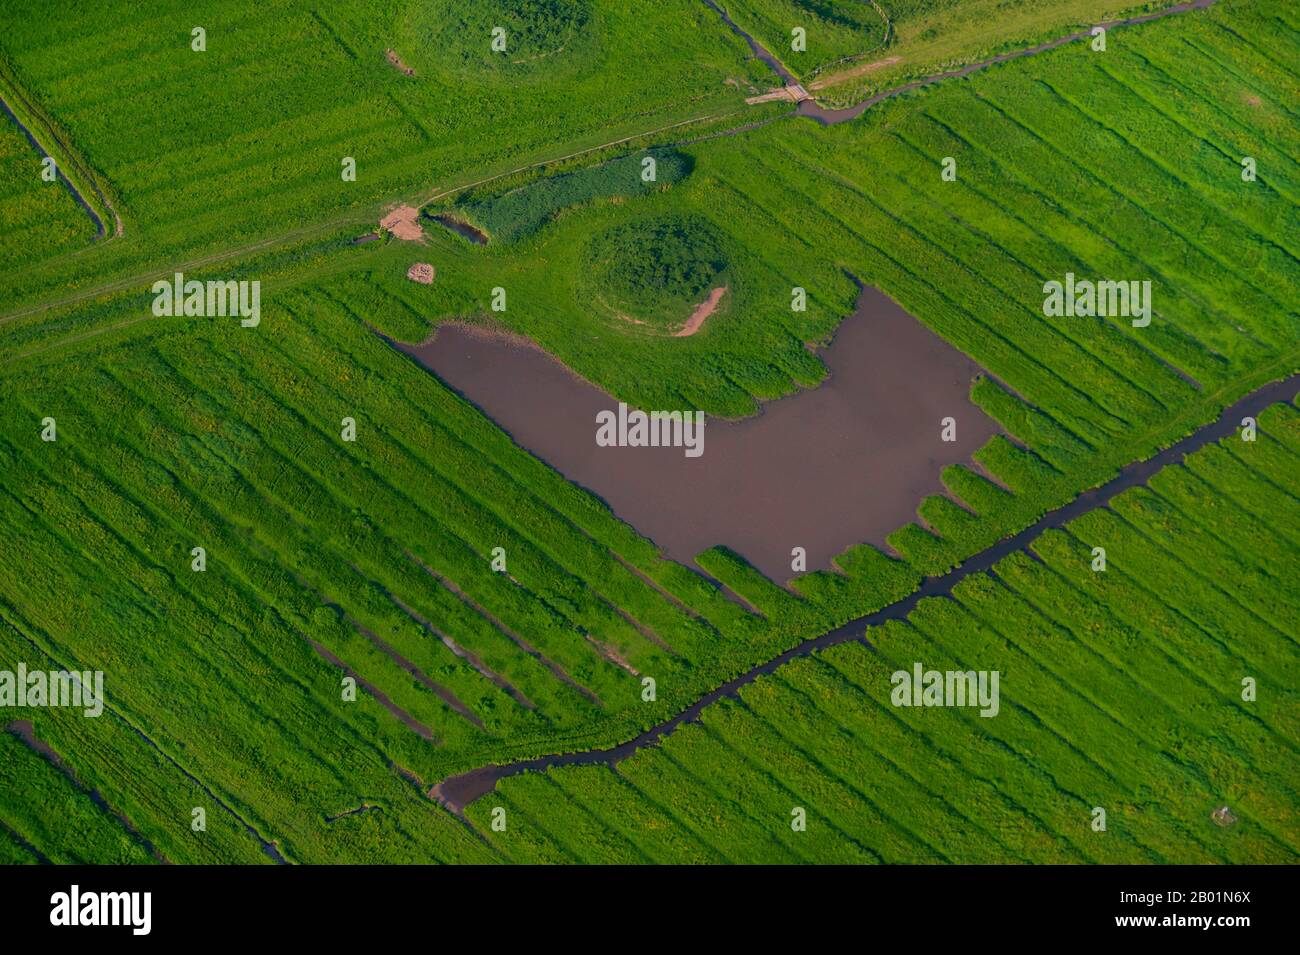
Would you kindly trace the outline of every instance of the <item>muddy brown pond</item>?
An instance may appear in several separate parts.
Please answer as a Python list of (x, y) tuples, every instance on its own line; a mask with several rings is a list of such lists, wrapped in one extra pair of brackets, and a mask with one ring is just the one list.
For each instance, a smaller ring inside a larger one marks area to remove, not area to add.
[[(443, 324), (429, 343), (404, 349), (478, 407), (523, 446), (567, 477), (601, 497), (616, 514), (653, 540), (671, 558), (690, 565), (700, 552), (720, 543), (737, 552), (775, 581), (791, 579), (791, 548), (805, 548), (809, 570), (830, 568), (833, 557), (857, 543), (883, 544), (886, 535), (912, 519), (923, 496), (942, 491), (940, 469), (968, 459), (995, 431), (997, 426), (968, 400), (969, 385), (980, 368), (881, 293), (868, 287), (821, 356), (831, 374), (817, 387), (763, 405), (759, 415), (736, 421), (706, 417), (702, 456), (688, 458), (681, 447), (598, 447), (597, 412), (618, 410), (618, 402), (531, 343), (457, 324)], [(956, 442), (941, 441), (942, 418), (956, 418)]]

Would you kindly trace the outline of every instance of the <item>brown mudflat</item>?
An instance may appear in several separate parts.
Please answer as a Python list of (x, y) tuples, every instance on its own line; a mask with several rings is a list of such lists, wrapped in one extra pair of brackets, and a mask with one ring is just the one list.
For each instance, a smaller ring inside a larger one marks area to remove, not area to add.
[[(511, 434), (518, 443), (605, 500), (615, 513), (652, 539), (673, 559), (686, 563), (711, 545), (727, 545), (779, 583), (791, 578), (791, 549), (804, 547), (810, 570), (829, 567), (836, 554), (857, 543), (882, 544), (887, 534), (913, 519), (922, 496), (941, 491), (940, 472), (945, 465), (966, 461), (997, 427), (968, 401), (968, 389), (978, 367), (877, 290), (866, 289), (822, 356), (831, 374), (820, 386), (764, 405), (759, 415), (736, 422), (706, 417), (703, 456), (690, 459), (681, 448), (598, 447), (596, 413), (619, 403), (532, 344), (460, 325), (444, 325), (430, 342), (407, 350)], [(949, 415), (957, 420), (956, 442), (941, 441), (941, 420)]]

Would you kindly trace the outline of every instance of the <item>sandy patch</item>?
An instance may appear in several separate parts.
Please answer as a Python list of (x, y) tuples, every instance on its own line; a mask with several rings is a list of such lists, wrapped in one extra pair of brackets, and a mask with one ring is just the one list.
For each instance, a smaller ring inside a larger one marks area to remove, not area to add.
[(880, 70), (902, 61), (902, 56), (895, 55), (886, 58), (865, 63), (814, 81), (807, 85), (809, 89), (820, 89)]
[(681, 329), (673, 333), (673, 337), (688, 337), (694, 335), (700, 328), (708, 317), (715, 311), (723, 296), (728, 290), (727, 285), (712, 290), (705, 301), (696, 306), (690, 317)]
[(389, 231), (398, 239), (408, 241), (419, 241), (423, 239), (423, 229), (419, 222), (419, 210), (408, 205), (402, 205), (393, 210), (380, 221), (381, 228)]
[(406, 65), (394, 49), (390, 48), (385, 50), (385, 55), (390, 64), (407, 76), (414, 76), (414, 70)]
[(433, 284), (435, 273), (434, 267), (428, 263), (415, 263), (408, 269), (407, 278), (412, 281), (421, 284), (429, 285)]

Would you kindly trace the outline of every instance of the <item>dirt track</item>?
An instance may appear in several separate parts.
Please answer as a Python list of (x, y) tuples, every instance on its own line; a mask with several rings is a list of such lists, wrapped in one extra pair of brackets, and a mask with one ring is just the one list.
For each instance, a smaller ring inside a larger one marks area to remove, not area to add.
[[(10, 321), (110, 294), (148, 285), (177, 271), (186, 272), (195, 271), (206, 266), (267, 250), (298, 240), (320, 235), (345, 226), (369, 224), (377, 213), (362, 211), (276, 235), (247, 245), (214, 253), (185, 262), (92, 287), (54, 300), (22, 308), (0, 315), (0, 325)], [(439, 190), (415, 201), (418, 210), (438, 200), (521, 172), (567, 160), (677, 128), (727, 118), (743, 111), (738, 109), (728, 113), (713, 113), (693, 117), (657, 127), (594, 146), (539, 160), (495, 174)], [(72, 338), (51, 343), (48, 348), (83, 338), (96, 333), (92, 331)], [(750, 123), (736, 127), (736, 131), (743, 131), (759, 125)], [(47, 349), (40, 349), (24, 353), (21, 358)], [(112, 326), (116, 328), (136, 323), (132, 321)], [(394, 204), (390, 201), (383, 205), (388, 208)]]
[[(0, 315), (0, 324), (20, 318), (146, 284), (177, 271), (192, 271), (205, 266), (260, 251), (346, 225), (366, 222), (369, 217), (361, 212), (279, 235), (245, 246), (194, 259), (189, 262), (97, 286), (48, 302), (23, 308)], [(876, 95), (856, 106), (843, 110), (822, 109), (812, 101), (801, 102), (796, 111), (683, 142), (684, 146), (721, 135), (742, 133), (789, 115), (805, 115), (825, 125), (848, 121), (884, 99), (954, 76), (964, 75), (991, 64), (1044, 51), (1083, 37), (1087, 33), (1077, 33), (1037, 47), (1008, 54), (949, 73), (937, 74)], [(441, 198), (534, 168), (563, 161), (679, 127), (721, 119), (740, 111), (698, 116), (558, 156), (526, 164), (513, 169), (432, 193), (415, 204), (419, 209)], [(797, 83), (794, 77), (771, 55), (731, 22), (713, 0), (702, 1), (716, 12), (784, 79)], [(1146, 15), (1106, 25), (1119, 26), (1146, 22), (1186, 11), (1211, 7), (1218, 0), (1196, 0)], [(48, 348), (95, 334), (91, 332), (49, 344)], [(22, 358), (47, 349), (39, 349), (24, 353)], [(112, 327), (117, 328), (134, 323), (127, 322)], [(118, 217), (118, 235), (121, 231), (121, 223)]]

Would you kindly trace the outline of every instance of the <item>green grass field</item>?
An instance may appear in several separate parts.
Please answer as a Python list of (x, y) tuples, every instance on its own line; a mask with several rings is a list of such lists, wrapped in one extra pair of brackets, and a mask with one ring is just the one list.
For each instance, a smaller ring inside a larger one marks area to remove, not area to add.
[[(759, 41), (798, 77), (807, 78), (830, 66), (885, 49), (889, 41), (892, 3), (877, 4), (865, 0), (729, 0), (722, 4), (736, 24)], [(794, 33), (796, 29), (804, 31), (801, 37)]]
[[(1173, 6), (1172, 0), (1026, 0), (1012, 4), (991, 0), (882, 0), (879, 6), (888, 19), (888, 44), (878, 46), (875, 29), (858, 38), (861, 47), (845, 42), (834, 51), (838, 58), (823, 63), (811, 56), (812, 69), (802, 64), (799, 73), (819, 101), (830, 106), (850, 106), (877, 92), (896, 88), (910, 81), (948, 71), (1050, 41), (1070, 33)], [(786, 5), (791, 0), (775, 0)]]
[(1100, 24), (1172, 6), (1171, 0), (1023, 0), (1014, 4), (995, 0), (728, 0), (722, 5), (736, 24), (764, 45), (825, 105), (846, 106), (918, 78), (952, 70)]
[[(690, 161), (675, 151), (651, 151), (640, 154), (631, 154), (596, 165), (583, 167), (570, 172), (544, 175), (504, 192), (492, 187), (489, 194), (477, 198), (472, 193), (459, 196), (455, 208), (457, 213), (483, 229), (492, 241), (508, 243), (527, 238), (570, 210), (589, 204), (605, 202), (620, 203), (666, 189), (690, 174)], [(646, 165), (646, 159), (654, 162), (652, 167)]]

